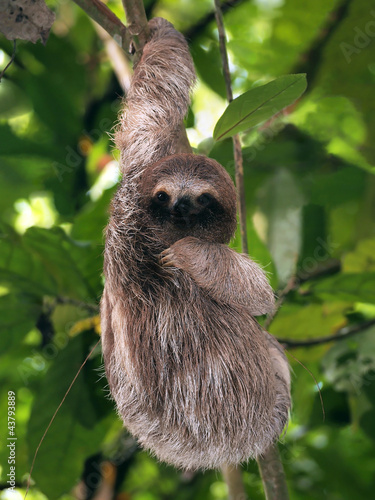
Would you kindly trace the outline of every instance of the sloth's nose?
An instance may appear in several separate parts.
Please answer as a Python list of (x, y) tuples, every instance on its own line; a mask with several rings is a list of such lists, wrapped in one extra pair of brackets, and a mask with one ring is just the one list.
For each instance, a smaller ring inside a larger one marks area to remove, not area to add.
[(178, 215), (183, 217), (189, 215), (192, 211), (192, 207), (193, 209), (191, 202), (188, 197), (184, 196), (176, 201), (172, 208), (173, 212)]

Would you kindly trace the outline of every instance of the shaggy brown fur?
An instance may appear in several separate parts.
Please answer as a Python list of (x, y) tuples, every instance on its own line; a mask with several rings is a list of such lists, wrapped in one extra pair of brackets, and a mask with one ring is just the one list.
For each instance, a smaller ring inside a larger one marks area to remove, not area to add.
[(215, 468), (225, 464), (235, 464), (260, 454), (278, 437), (286, 423), (290, 403), (288, 365), (276, 341), (260, 328), (253, 316), (269, 312), (273, 307), (273, 294), (262, 271), (252, 260), (226, 247), (236, 228), (236, 194), (232, 181), (222, 166), (207, 157), (189, 154), (177, 154), (178, 131), (189, 102), (189, 92), (195, 76), (188, 48), (182, 36), (166, 20), (154, 19), (151, 23), (152, 37), (135, 72), (116, 140), (122, 154), (123, 179), (113, 201), (111, 217), (107, 228), (104, 270), (106, 281), (101, 307), (103, 355), (110, 388), (125, 426), (160, 459), (186, 469)]

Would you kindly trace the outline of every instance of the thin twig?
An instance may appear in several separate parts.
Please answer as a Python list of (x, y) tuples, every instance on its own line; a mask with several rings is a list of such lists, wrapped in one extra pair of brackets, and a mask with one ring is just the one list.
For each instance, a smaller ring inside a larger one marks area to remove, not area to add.
[(121, 21), (101, 0), (72, 0), (78, 5), (87, 13), (89, 17), (101, 26), (116, 42), (120, 46), (124, 49), (126, 53), (129, 53), (130, 41), (131, 41), (130, 34), (123, 23)]
[(13, 50), (12, 55), (10, 60), (3, 70), (1, 71), (0, 76), (0, 83), (4, 75), (7, 70), (11, 65), (14, 61), (16, 53), (16, 40), (14, 40), (13, 43)]
[[(195, 24), (189, 27), (184, 33), (185, 37), (189, 40), (191, 40), (202, 34), (209, 24), (215, 20), (216, 10), (210, 12), (203, 17)], [(224, 14), (229, 10), (238, 5), (244, 2), (244, 0), (226, 0), (221, 3), (221, 12)]]
[[(246, 255), (248, 252), (247, 232), (246, 223), (246, 208), (245, 191), (243, 177), (244, 177), (242, 152), (240, 140), (238, 134), (233, 137), (233, 147), (235, 163), (235, 177), (237, 190), (239, 219), (240, 225), (242, 250)], [(226, 47), (226, 37), (223, 18), (219, 0), (215, 0), (216, 20), (218, 28), (220, 49), (222, 59), (223, 71), (225, 81), (227, 98), (230, 103), (233, 99), (228, 58)]]
[[(233, 146), (235, 162), (235, 173), (237, 192), (238, 207), (240, 223), (242, 250), (244, 253), (248, 253), (246, 225), (246, 208), (244, 192), (243, 177), (243, 168), (241, 144), (238, 136), (233, 136)], [(226, 47), (226, 37), (223, 18), (219, 0), (215, 0), (215, 14), (219, 37), (219, 41), (226, 91), (228, 102), (232, 102), (233, 98), (228, 58)], [(240, 467), (234, 467), (224, 466), (222, 469), (223, 476), (228, 486), (229, 499), (234, 500), (238, 498), (246, 498), (246, 495)]]
[(248, 241), (247, 237), (246, 214), (246, 204), (245, 195), (244, 178), (243, 163), (242, 150), (239, 135), (234, 135), (232, 139), (233, 140), (233, 144), (235, 167), (235, 178), (238, 195), (238, 205), (239, 217), (241, 240), (242, 252), (248, 255)]
[(278, 342), (289, 348), (306, 347), (314, 346), (319, 345), (326, 343), (338, 341), (343, 340), (354, 335), (362, 332), (375, 324), (375, 319), (372, 319), (365, 322), (354, 325), (346, 326), (338, 330), (335, 334), (328, 336), (313, 338), (314, 339), (297, 340), (282, 338), (277, 338)]

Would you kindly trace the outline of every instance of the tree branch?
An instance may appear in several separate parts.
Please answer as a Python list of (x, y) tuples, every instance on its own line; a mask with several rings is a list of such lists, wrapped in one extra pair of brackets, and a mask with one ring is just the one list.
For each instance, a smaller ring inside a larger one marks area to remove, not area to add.
[(326, 343), (338, 341), (343, 340), (354, 335), (362, 332), (375, 324), (375, 318), (356, 325), (352, 325), (346, 326), (340, 329), (334, 334), (329, 336), (313, 338), (313, 339), (298, 340), (279, 338), (277, 338), (278, 342), (284, 346), (290, 348), (305, 347), (309, 347), (319, 345)]
[(124, 49), (126, 53), (129, 53), (130, 39), (130, 34), (123, 23), (121, 21), (101, 0), (72, 0), (78, 5), (87, 13), (89, 17), (97, 23)]
[(132, 42), (135, 53), (133, 64), (135, 68), (141, 57), (143, 47), (149, 38), (150, 32), (144, 6), (142, 0), (122, 0), (125, 11), (128, 28), (127, 28), (132, 37)]

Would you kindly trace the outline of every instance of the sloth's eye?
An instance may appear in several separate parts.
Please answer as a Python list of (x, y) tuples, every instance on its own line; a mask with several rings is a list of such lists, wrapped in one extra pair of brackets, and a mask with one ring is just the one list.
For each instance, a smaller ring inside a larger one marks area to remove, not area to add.
[(207, 206), (210, 202), (212, 198), (208, 193), (203, 193), (197, 198), (197, 202), (201, 205), (203, 206)]
[(169, 201), (169, 195), (163, 191), (159, 191), (161, 192), (157, 193), (157, 200), (162, 203), (165, 203)]

